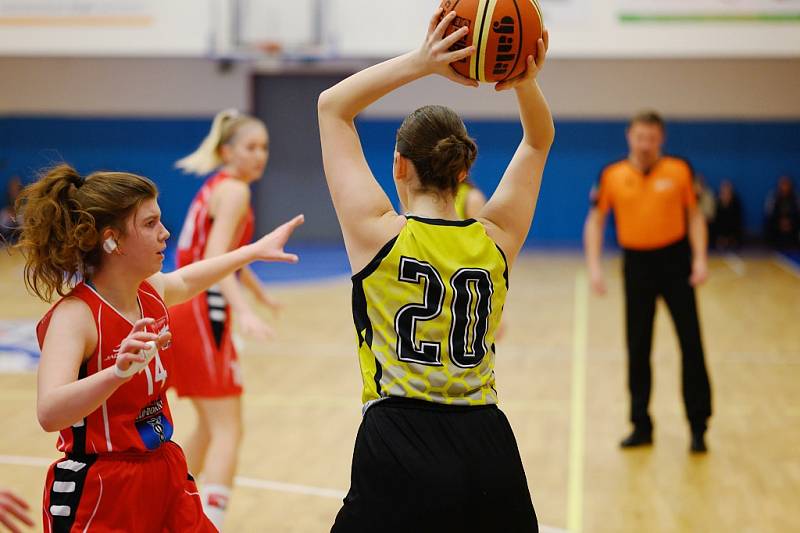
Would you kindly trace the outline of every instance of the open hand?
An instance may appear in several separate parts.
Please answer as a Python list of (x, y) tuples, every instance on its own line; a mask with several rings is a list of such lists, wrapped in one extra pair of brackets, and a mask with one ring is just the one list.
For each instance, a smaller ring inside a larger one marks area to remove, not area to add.
[(304, 223), (304, 215), (300, 214), (289, 221), (276, 228), (271, 232), (267, 234), (257, 241), (250, 245), (255, 255), (254, 259), (273, 262), (296, 263), (299, 261), (298, 255), (286, 253), (284, 247), (295, 229)]
[(692, 263), (692, 268), (689, 283), (694, 287), (698, 286), (706, 281), (708, 277), (708, 271), (707, 260), (700, 258), (695, 258)]
[(6, 527), (13, 533), (22, 533), (15, 521), (18, 521), (27, 526), (35, 526), (29, 515), (29, 507), (27, 503), (10, 490), (0, 488), (0, 523)]
[(263, 341), (268, 340), (274, 337), (274, 331), (268, 324), (252, 312), (248, 311), (240, 313), (237, 317), (236, 316), (240, 332), (247, 336)]
[(511, 79), (500, 82), (495, 85), (495, 90), (498, 91), (508, 90), (517, 86), (534, 80), (543, 67), (546, 59), (546, 54), (549, 47), (549, 32), (545, 29), (541, 37), (537, 42), (537, 49), (536, 58), (533, 56), (527, 56), (527, 69), (519, 75)]
[(474, 54), (476, 49), (472, 46), (453, 51), (449, 49), (469, 32), (468, 27), (462, 27), (444, 38), (444, 33), (457, 14), (453, 10), (441, 18), (443, 8), (438, 8), (430, 21), (425, 40), (416, 52), (416, 57), (421, 67), (426, 74), (438, 74), (465, 86), (475, 87), (479, 85), (477, 81), (458, 74), (449, 64), (459, 61)]
[(590, 280), (590, 284), (592, 289), (596, 294), (601, 296), (606, 294), (607, 289), (604, 277), (602, 270), (598, 269), (592, 269), (589, 274)]
[(171, 340), (171, 333), (167, 331), (157, 334), (147, 331), (146, 327), (155, 323), (154, 318), (146, 317), (137, 321), (128, 336), (121, 342), (115, 363), (116, 367), (126, 377), (130, 377), (149, 363), (148, 354), (154, 354), (153, 347), (159, 350), (168, 346)]

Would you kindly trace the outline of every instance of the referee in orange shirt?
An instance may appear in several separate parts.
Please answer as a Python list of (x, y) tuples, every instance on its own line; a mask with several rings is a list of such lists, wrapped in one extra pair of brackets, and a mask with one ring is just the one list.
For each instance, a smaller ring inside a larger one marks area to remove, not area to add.
[(592, 204), (584, 228), (584, 247), (593, 291), (601, 295), (606, 292), (601, 257), (605, 219), (609, 209), (614, 211), (618, 241), (624, 251), (626, 330), (628, 357), (628, 382), (631, 398), (631, 419), (634, 429), (620, 444), (624, 448), (651, 444), (653, 426), (648, 410), (651, 387), (650, 357), (656, 300), (661, 295), (669, 309), (678, 335), (682, 354), (682, 378), (684, 402), (692, 434), (690, 448), (692, 452), (706, 452), (704, 436), (711, 413), (711, 391), (705, 364), (694, 289), (707, 278), (707, 231), (704, 216), (697, 206), (693, 188), (691, 167), (685, 160), (661, 155), (665, 130), (663, 120), (656, 112), (642, 112), (631, 120), (626, 131), (629, 153), (628, 158), (608, 165), (601, 173), (599, 184), (592, 194)]

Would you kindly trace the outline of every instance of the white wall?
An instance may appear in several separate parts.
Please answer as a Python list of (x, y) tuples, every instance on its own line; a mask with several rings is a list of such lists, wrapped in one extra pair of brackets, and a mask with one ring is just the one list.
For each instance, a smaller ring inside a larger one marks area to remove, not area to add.
[[(554, 59), (548, 63), (540, 76), (540, 83), (557, 118), (596, 119), (626, 117), (636, 110), (644, 108), (656, 108), (671, 118), (722, 119), (800, 119), (800, 59), (641, 60), (637, 59), (621, 60)], [(386, 97), (371, 107), (369, 113), (374, 116), (399, 116), (425, 103), (439, 103), (453, 107), (465, 116), (478, 117), (517, 117), (516, 105), (512, 94), (494, 94), (488, 84), (475, 91), (438, 78), (422, 79)]]
[[(202, 57), (231, 51), (231, 43), (238, 37), (253, 43), (265, 40), (282, 40), (288, 48), (308, 46), (321, 37), (333, 47), (321, 52), (349, 57), (386, 57), (416, 47), (423, 38), (428, 20), (441, 0), (221, 0), (4, 0), (0, 0), (0, 55), (165, 56)], [(539, 0), (552, 38), (552, 57), (800, 57), (800, 0)], [(738, 21), (699, 21), (626, 22), (619, 17), (625, 12), (633, 13), (745, 15), (749, 13), (794, 14), (796, 18), (780, 22)], [(235, 21), (236, 10), (241, 9), (241, 19)]]
[[(624, 22), (619, 18), (621, 13), (632, 6), (639, 12), (702, 14), (706, 13), (743, 14), (758, 12), (800, 14), (800, 0), (596, 0), (538, 0), (543, 9), (545, 25), (550, 28), (552, 57), (617, 57), (800, 57), (800, 22), (721, 22), (717, 21), (669, 22)], [(386, 0), (327, 0), (330, 4), (328, 25), (338, 53), (345, 56), (361, 56), (376, 57), (395, 54), (417, 47), (424, 36), (427, 22), (439, 2), (430, 0), (402, 0), (403, 8), (392, 10)]]
[(203, 57), (212, 52), (214, 21), (224, 18), (219, 10), (227, 0), (42, 0), (32, 1), (0, 0), (0, 55), (95, 56), (181, 56)]
[[(669, 117), (707, 119), (769, 119), (800, 120), (800, 59), (638, 60), (620, 60), (552, 59), (541, 75), (541, 83), (557, 117), (581, 119), (626, 118), (633, 110), (655, 106)], [(248, 109), (251, 103), (249, 66), (242, 63), (229, 72), (221, 72), (216, 62), (199, 59), (60, 59), (0, 58), (0, 114), (162, 116), (208, 116), (225, 107)], [(372, 116), (400, 116), (425, 103), (440, 103), (452, 106), (467, 117), (516, 117), (516, 108), (512, 94), (494, 94), (488, 85), (476, 90), (465, 89), (443, 79), (429, 78), (405, 87), (376, 103), (366, 113)]]
[(250, 75), (247, 65), (237, 65), (229, 72), (221, 72), (216, 62), (202, 59), (124, 59), (0, 58), (0, 71), (2, 75), (0, 86), (0, 114), (34, 115), (147, 116), (209, 116), (226, 107), (248, 109), (250, 102)]

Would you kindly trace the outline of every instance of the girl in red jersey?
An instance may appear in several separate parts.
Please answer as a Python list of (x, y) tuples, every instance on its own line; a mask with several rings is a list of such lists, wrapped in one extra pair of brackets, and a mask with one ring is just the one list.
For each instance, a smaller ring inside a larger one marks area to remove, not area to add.
[[(239, 277), (230, 275), (204, 293), (170, 310), (176, 341), (174, 349), (179, 353), (200, 354), (201, 364), (190, 363), (191, 358), (179, 358), (175, 382), (177, 395), (191, 399), (197, 414), (197, 425), (185, 448), (190, 470), (202, 476), (202, 498), (205, 511), (217, 527), (221, 529), (235, 473), (242, 432), (241, 409), (242, 379), (237, 353), (233, 341), (231, 316), (235, 315), (240, 332), (264, 340), (272, 331), (253, 311), (243, 296), (243, 287), (248, 288), (259, 302), (275, 310), (276, 306), (251, 270), (246, 267), (239, 271)], [(269, 136), (265, 126), (259, 119), (227, 109), (217, 114), (208, 135), (195, 152), (179, 161), (176, 165), (185, 171), (201, 175), (217, 170), (202, 186), (190, 206), (178, 241), (177, 267), (185, 266), (201, 259), (216, 256), (249, 242), (253, 234), (254, 218), (250, 202), (250, 184), (261, 178), (268, 159)]]
[(62, 296), (36, 326), (41, 352), (38, 379), (37, 415), (45, 431), (59, 431), (58, 449), (66, 454), (48, 469), (43, 510), (45, 531), (216, 531), (204, 512), (181, 449), (171, 441), (172, 420), (165, 392), (174, 370), (168, 306), (188, 299), (253, 260), (296, 262), (297, 257), (282, 250), (286, 241), (303, 219), (301, 215), (252, 244), (165, 275), (160, 272), (169, 233), (161, 223), (156, 186), (146, 178), (127, 173), (97, 172), (84, 178), (68, 165), (57, 166), (23, 191), (16, 206), (24, 221), (18, 246), (25, 256), (25, 282), (42, 299), (49, 302), (54, 292)]

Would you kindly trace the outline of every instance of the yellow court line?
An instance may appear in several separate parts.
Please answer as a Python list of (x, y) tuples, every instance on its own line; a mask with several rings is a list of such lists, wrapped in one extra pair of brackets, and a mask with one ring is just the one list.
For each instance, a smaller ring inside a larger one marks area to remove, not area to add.
[(570, 443), (568, 477), (567, 528), (571, 533), (580, 533), (582, 529), (583, 497), (583, 470), (585, 435), (586, 364), (588, 313), (588, 280), (584, 270), (580, 270), (576, 275), (575, 284), (573, 330), (573, 345), (571, 383)]

